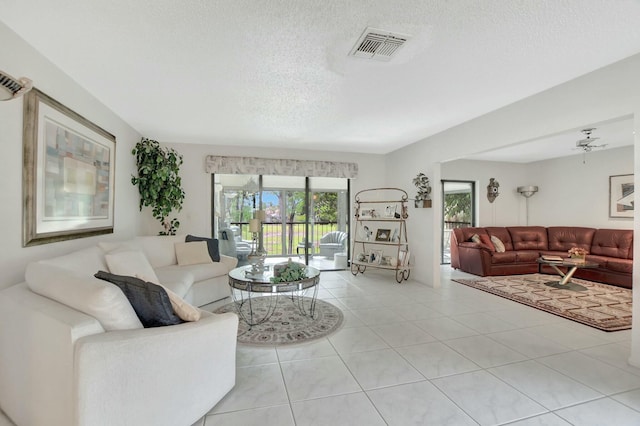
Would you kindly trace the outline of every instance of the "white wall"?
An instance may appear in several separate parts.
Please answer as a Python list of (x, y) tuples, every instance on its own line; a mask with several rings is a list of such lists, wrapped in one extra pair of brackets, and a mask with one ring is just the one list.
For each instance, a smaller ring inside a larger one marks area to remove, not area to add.
[[(172, 143), (163, 143), (163, 146), (173, 148), (183, 155), (184, 163), (181, 169), (180, 174), (185, 192), (185, 200), (182, 211), (176, 215), (181, 223), (179, 230), (179, 234), (211, 235), (211, 175), (205, 172), (205, 156), (210, 155), (233, 156), (244, 156), (268, 158), (283, 158), (307, 160), (353, 162), (358, 164), (359, 172), (358, 178), (351, 181), (351, 190), (352, 196), (361, 189), (385, 186), (385, 158), (381, 155), (373, 155), (302, 150), (276, 149), (265, 147), (254, 148)], [(158, 222), (152, 218), (149, 211), (145, 210), (141, 214), (143, 225), (142, 233), (146, 235), (156, 235), (160, 229)]]
[(633, 154), (633, 146), (620, 148), (601, 151), (593, 151), (585, 156), (579, 155), (527, 164), (528, 183), (539, 186), (539, 191), (529, 200), (530, 224), (545, 226), (555, 226), (568, 225), (600, 228), (633, 229), (633, 219), (621, 218), (609, 218), (609, 175), (633, 174), (634, 167)]
[[(433, 192), (434, 208), (421, 214), (415, 234), (424, 243), (413, 246), (412, 250), (417, 259), (411, 276), (436, 287), (440, 281), (438, 262), (440, 255), (440, 193), (441, 163), (476, 153), (581, 127), (585, 125), (630, 115), (634, 116), (634, 146), (640, 146), (640, 86), (637, 79), (640, 74), (640, 54), (626, 59), (452, 128), (389, 154), (387, 171), (389, 184), (410, 189), (412, 178), (420, 171), (424, 172), (437, 184)], [(634, 320), (632, 364), (640, 366), (640, 258), (636, 257), (634, 261)], [(636, 160), (634, 166), (636, 188), (640, 182), (640, 163), (637, 150), (633, 151)], [(634, 220), (634, 229), (638, 232), (640, 220)], [(635, 253), (640, 248), (635, 238)]]
[(130, 152), (140, 135), (112, 112), (0, 22), (0, 65), (2, 70), (17, 78), (24, 76), (34, 80), (34, 86), (63, 104), (116, 136), (115, 235), (87, 238), (26, 248), (22, 247), (22, 129), (23, 98), (0, 103), (0, 144), (2, 151), (0, 158), (0, 169), (3, 175), (0, 181), (3, 204), (0, 214), (2, 229), (0, 241), (0, 288), (23, 281), (25, 267), (30, 261), (62, 254), (95, 244), (98, 238), (113, 238), (124, 239), (136, 234), (140, 225), (136, 214), (138, 199), (137, 190), (130, 184), (130, 176), (135, 170), (135, 162)]
[[(486, 161), (458, 160), (441, 164), (442, 180), (467, 180), (476, 182), (476, 191), (478, 196), (476, 202), (477, 226), (504, 226), (525, 225), (524, 210), (520, 211), (521, 207), (520, 202), (521, 195), (517, 194), (516, 187), (526, 185), (526, 167), (522, 164)], [(495, 178), (500, 185), (499, 190), (499, 195), (492, 203), (488, 201), (486, 188), (489, 183), (490, 178)]]
[[(609, 176), (623, 174), (634, 174), (633, 146), (592, 152), (585, 157), (578, 155), (524, 164), (503, 162), (456, 160), (442, 164), (442, 179), (475, 181), (479, 195), (478, 206), (478, 226), (509, 226), (526, 224), (526, 199), (516, 191), (518, 186), (535, 185), (540, 189), (529, 201), (529, 225), (550, 226), (572, 225), (598, 228), (633, 229), (633, 220), (624, 218), (609, 218)], [(492, 176), (500, 183), (500, 196), (491, 204), (486, 197), (486, 186)]]

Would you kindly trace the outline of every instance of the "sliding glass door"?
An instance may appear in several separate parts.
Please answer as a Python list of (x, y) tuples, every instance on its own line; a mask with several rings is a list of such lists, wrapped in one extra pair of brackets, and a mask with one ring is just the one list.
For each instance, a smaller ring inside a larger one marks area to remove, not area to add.
[(466, 181), (442, 180), (442, 200), (443, 204), (442, 209), (442, 237), (441, 264), (451, 264), (450, 251), (450, 238), (453, 229), (466, 227), (475, 226), (475, 182)]
[[(247, 262), (243, 252), (256, 246), (265, 250), (270, 263), (291, 259), (315, 266), (323, 270), (346, 269), (346, 254), (348, 250), (348, 180), (336, 178), (312, 178), (285, 176), (256, 176), (215, 174), (213, 178), (213, 205), (212, 226), (222, 245), (227, 246), (223, 239), (230, 233), (222, 230), (232, 229), (236, 249), (235, 255), (241, 264)], [(256, 211), (265, 211), (260, 231), (255, 243), (249, 230), (249, 221)]]

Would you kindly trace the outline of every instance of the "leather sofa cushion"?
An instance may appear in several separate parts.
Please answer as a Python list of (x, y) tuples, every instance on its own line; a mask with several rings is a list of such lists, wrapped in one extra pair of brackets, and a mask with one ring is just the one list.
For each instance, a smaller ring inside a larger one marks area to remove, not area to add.
[(492, 254), (491, 259), (492, 264), (510, 264), (516, 262), (516, 252), (512, 251), (501, 252), (503, 253), (496, 252)]
[(516, 250), (518, 251), (515, 251), (516, 255), (516, 262), (521, 263), (535, 263), (540, 256), (540, 255), (539, 251), (535, 250), (527, 251)]
[(590, 251), (591, 254), (619, 258), (624, 259), (628, 259), (631, 254), (631, 249), (633, 242), (633, 230), (598, 229), (595, 232)]
[(452, 230), (455, 235), (458, 243), (464, 242), (471, 241), (471, 237), (475, 234), (479, 235), (482, 239), (482, 235), (488, 235), (486, 229), (487, 228), (470, 227), (466, 228), (456, 228)]
[[(505, 247), (506, 252), (513, 251), (513, 245), (511, 240), (511, 236), (508, 231), (506, 227), (486, 227), (486, 232), (491, 236), (495, 236), (502, 242)], [(480, 230), (484, 228), (475, 228)]]
[(609, 258), (606, 265), (607, 269), (612, 271), (630, 274), (632, 274), (633, 268), (633, 259), (627, 259)]
[(576, 227), (563, 227), (551, 227), (547, 228), (548, 240), (548, 246), (549, 250), (566, 252), (573, 247), (579, 247), (590, 251), (594, 234), (596, 230), (594, 228)]
[(527, 226), (525, 227), (511, 227), (507, 228), (509, 232), (514, 250), (548, 250), (547, 233), (546, 228), (537, 226)]

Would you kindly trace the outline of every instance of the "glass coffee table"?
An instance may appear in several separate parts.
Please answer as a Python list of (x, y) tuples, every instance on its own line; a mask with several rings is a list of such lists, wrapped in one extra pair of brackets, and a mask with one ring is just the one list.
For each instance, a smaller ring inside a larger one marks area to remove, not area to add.
[[(273, 265), (268, 265), (264, 271), (258, 274), (251, 274), (252, 265), (248, 265), (236, 268), (229, 272), (229, 284), (239, 317), (250, 326), (258, 325), (268, 320), (277, 308), (279, 296), (289, 297), (298, 308), (301, 314), (307, 316), (314, 317), (320, 277), (320, 272), (317, 268), (306, 266), (306, 278), (297, 281), (276, 283), (270, 281), (273, 276)], [(254, 310), (252, 300), (256, 297), (269, 297), (266, 312), (256, 319), (257, 314)]]
[[(586, 261), (575, 261), (570, 259), (554, 260), (549, 260), (541, 257), (537, 259), (538, 263), (551, 266), (562, 278), (558, 281), (550, 281), (545, 283), (545, 285), (556, 288), (577, 291), (586, 291), (587, 288), (579, 284), (572, 282), (571, 279), (574, 274), (578, 269), (585, 268), (596, 268), (600, 265), (594, 262)], [(566, 273), (562, 271), (559, 267), (564, 267), (568, 268)]]

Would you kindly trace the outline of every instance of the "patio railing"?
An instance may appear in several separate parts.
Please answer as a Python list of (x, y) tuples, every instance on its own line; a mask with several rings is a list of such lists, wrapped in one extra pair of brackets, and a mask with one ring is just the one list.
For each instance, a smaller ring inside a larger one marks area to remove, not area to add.
[[(283, 223), (274, 223), (266, 222), (262, 224), (263, 236), (263, 244), (269, 256), (278, 256), (296, 254), (304, 254), (304, 245), (305, 222), (297, 222), (286, 222), (283, 227)], [(309, 244), (307, 244), (310, 254), (317, 254), (319, 250), (318, 244), (322, 236), (332, 231), (338, 230), (337, 222), (316, 222), (309, 225), (310, 233)], [(252, 238), (248, 222), (235, 222), (230, 225), (238, 226), (241, 230), (242, 239), (251, 242)], [(284, 232), (287, 237), (283, 243), (282, 236)]]

